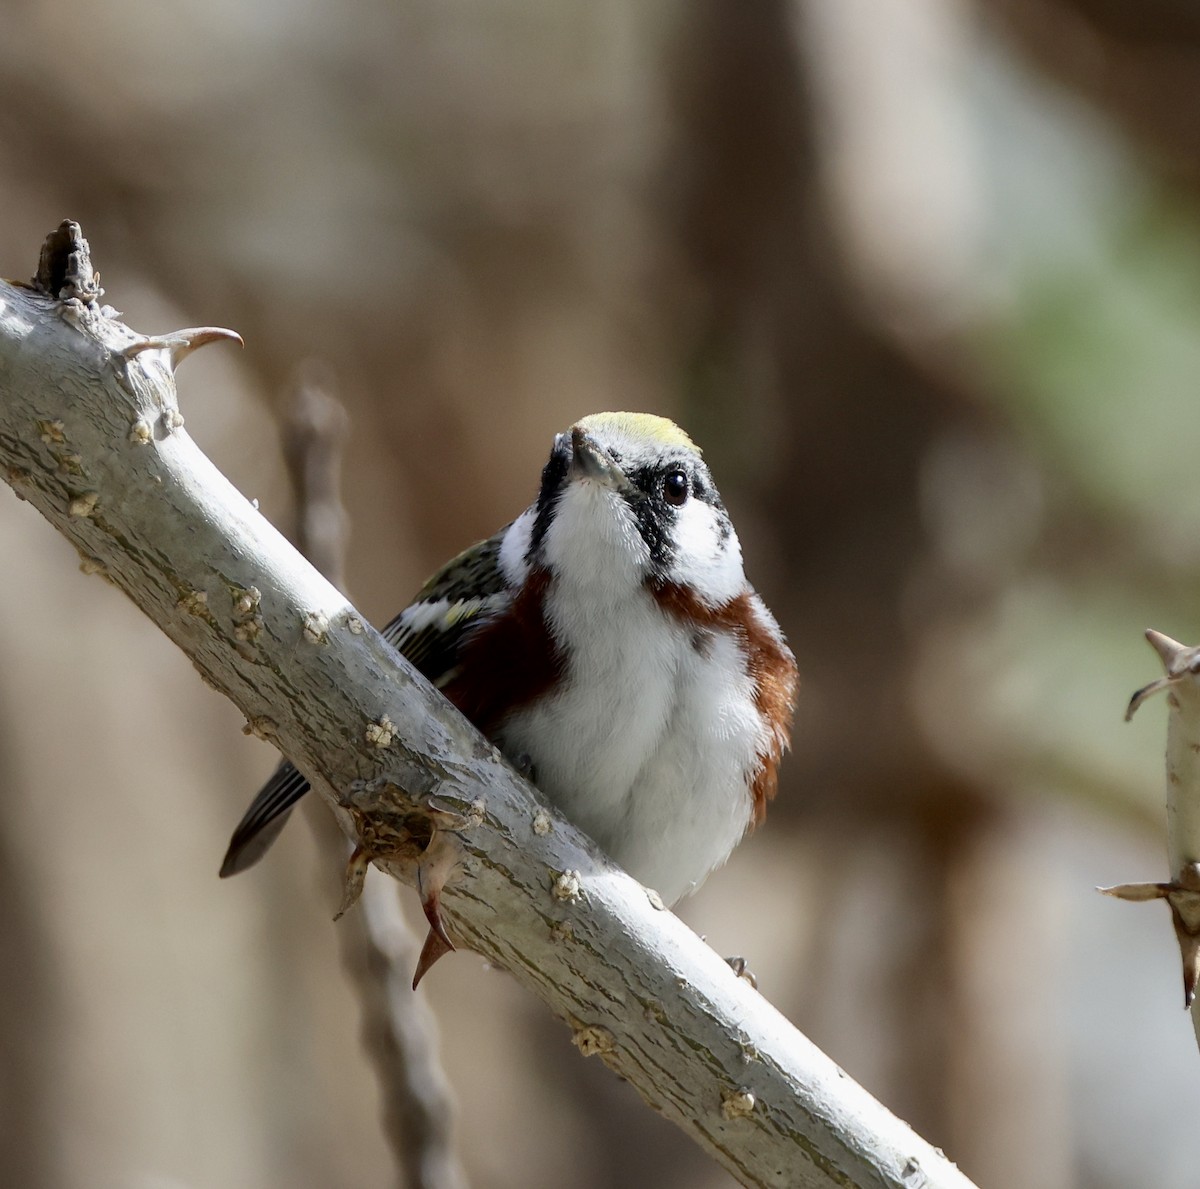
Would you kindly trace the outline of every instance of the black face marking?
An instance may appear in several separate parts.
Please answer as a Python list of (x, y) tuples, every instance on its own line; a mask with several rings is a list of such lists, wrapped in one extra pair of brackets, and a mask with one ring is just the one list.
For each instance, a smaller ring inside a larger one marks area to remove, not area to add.
[(701, 464), (693, 469), (691, 488), (692, 495), (713, 507), (718, 512), (724, 515), (725, 511), (722, 501), (713, 484), (707, 468)]
[[(668, 577), (677, 560), (674, 531), (680, 510), (693, 498), (708, 504), (714, 510), (718, 536), (717, 547), (722, 549), (732, 533), (732, 526), (706, 466), (694, 454), (669, 449), (652, 462), (623, 470), (629, 485), (620, 491), (634, 514), (638, 529), (649, 550), (651, 567), (649, 582), (660, 581)], [(528, 563), (535, 564), (571, 474), (572, 456), (571, 435), (558, 434), (542, 475), (526, 557)], [(622, 467), (622, 453), (605, 443), (603, 447), (611, 461)]]
[(572, 457), (571, 440), (569, 434), (558, 434), (549, 458), (543, 469), (536, 505), (535, 518), (525, 559), (531, 563), (538, 553), (566, 484)]
[(626, 498), (635, 516), (639, 531), (649, 550), (652, 568), (657, 573), (665, 572), (673, 564), (675, 553), (671, 532), (676, 518), (676, 510), (662, 499), (661, 488), (664, 469), (675, 469), (675, 463), (666, 468), (660, 463), (653, 466), (639, 468), (626, 472), (632, 486), (626, 494)]
[[(668, 454), (652, 464), (627, 471), (632, 488), (626, 497), (635, 515), (640, 532), (650, 551), (653, 580), (667, 575), (675, 563), (674, 529), (680, 509), (685, 506), (689, 498), (696, 498), (710, 505), (717, 513), (721, 545), (728, 539), (731, 529), (723, 506), (704, 464), (689, 456)], [(673, 489), (676, 497), (682, 493), (683, 499), (672, 498)]]

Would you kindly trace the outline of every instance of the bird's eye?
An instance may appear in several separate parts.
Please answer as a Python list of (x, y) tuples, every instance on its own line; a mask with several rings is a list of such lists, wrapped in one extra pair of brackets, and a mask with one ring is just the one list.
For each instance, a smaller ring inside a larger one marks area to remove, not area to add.
[(669, 505), (680, 506), (687, 501), (689, 494), (689, 480), (686, 472), (682, 470), (672, 470), (666, 474), (663, 480), (663, 497)]

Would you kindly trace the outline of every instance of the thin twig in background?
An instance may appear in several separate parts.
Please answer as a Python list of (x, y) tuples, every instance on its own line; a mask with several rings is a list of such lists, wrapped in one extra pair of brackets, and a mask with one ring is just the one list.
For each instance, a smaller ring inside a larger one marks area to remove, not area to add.
[[(387, 1139), (408, 1189), (464, 1189), (467, 1182), (451, 1138), (454, 1109), (451, 1091), (439, 1061), (436, 1019), (425, 998), (413, 992), (410, 981), (422, 947), (401, 912), (395, 883), (375, 873), (368, 875), (358, 912), (349, 912), (338, 922), (337, 935), (342, 964), (356, 991), (361, 1008), (363, 1045), (379, 1079)], [(341, 500), (341, 462), (350, 424), (345, 409), (333, 394), (335, 382), (331, 369), (313, 360), (301, 366), (282, 421), (284, 452), (295, 496), (298, 548), (337, 588), (344, 590), (349, 519)], [(347, 839), (323, 804), (309, 798), (306, 813), (329, 871), (341, 872), (349, 855)]]
[(308, 360), (297, 369), (293, 390), (287, 401), (281, 425), (283, 448), (296, 503), (296, 546), (339, 590), (346, 591), (346, 558), (349, 534), (349, 519), (341, 499), (342, 452), (349, 433), (349, 418), (344, 407), (334, 394), (337, 385), (331, 368), (318, 360)]

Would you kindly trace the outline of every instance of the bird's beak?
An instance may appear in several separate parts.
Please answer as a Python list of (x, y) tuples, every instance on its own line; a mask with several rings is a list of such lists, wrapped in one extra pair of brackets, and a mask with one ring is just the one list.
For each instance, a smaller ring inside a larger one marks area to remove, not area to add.
[(571, 431), (572, 454), (569, 474), (573, 478), (583, 478), (600, 482), (614, 489), (625, 487), (627, 481), (623, 472), (607, 451), (584, 432), (580, 427), (576, 426)]

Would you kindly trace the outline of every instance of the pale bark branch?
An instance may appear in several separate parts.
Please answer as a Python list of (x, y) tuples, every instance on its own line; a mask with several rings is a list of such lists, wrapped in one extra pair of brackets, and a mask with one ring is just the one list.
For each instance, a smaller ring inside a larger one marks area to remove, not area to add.
[(107, 574), (190, 656), (203, 677), (238, 704), (252, 727), (301, 765), (347, 829), (369, 845), (383, 868), (406, 880), (432, 831), (461, 849), (461, 862), (442, 899), (454, 939), (507, 969), (571, 1026), (580, 1051), (597, 1055), (746, 1185), (969, 1188), (970, 1183), (948, 1160), (849, 1079), (683, 924), (604, 858), (584, 836), (540, 803), (531, 789), (457, 712), (404, 662), (213, 466), (181, 427), (171, 360), (181, 334), (134, 354), (143, 338), (88, 300), (89, 263), (67, 264), (69, 234), (45, 271), (51, 295), (0, 285), (0, 463), (11, 484), (77, 546), (89, 569)]

